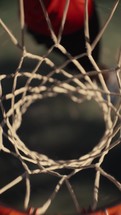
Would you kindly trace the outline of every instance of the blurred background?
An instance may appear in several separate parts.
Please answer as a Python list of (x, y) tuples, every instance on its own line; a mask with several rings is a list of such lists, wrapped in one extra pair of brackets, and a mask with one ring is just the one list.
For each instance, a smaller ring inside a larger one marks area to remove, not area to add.
[[(24, 116), (22, 124), (18, 132), (21, 138), (30, 149), (43, 153), (56, 160), (61, 159), (72, 159), (77, 158), (82, 155), (89, 152), (99, 141), (105, 130), (105, 126), (101, 111), (98, 105), (95, 101), (84, 101), (81, 105), (73, 102), (65, 96), (60, 95), (55, 98), (50, 98), (39, 101), (32, 105)], [(101, 40), (100, 64), (107, 68), (111, 68), (116, 66), (121, 40), (120, 16), (121, 6), (121, 2), (103, 36)], [(9, 74), (14, 73), (18, 65), (21, 55), (20, 51), (10, 40), (7, 34), (0, 25), (0, 74)], [(32, 194), (31, 203), (34, 206), (41, 206), (44, 201), (49, 197), (53, 189), (57, 183), (57, 179), (52, 176), (43, 174), (31, 177), (31, 189)], [(84, 207), (91, 205), (93, 193), (93, 186), (95, 173), (94, 170), (86, 170), (76, 175), (71, 181), (74, 186), (80, 205)], [(20, 28), (18, 14), (18, 1), (0, 0), (0, 17), (14, 34), (16, 38), (20, 41)], [(0, 151), (0, 188), (2, 187), (23, 172), (21, 164), (14, 158)], [(24, 181), (0, 196), (0, 202), (12, 206), (19, 208), (22, 208), (25, 194), (25, 184)], [(110, 183), (103, 176), (101, 179), (100, 192), (100, 196), (99, 206), (104, 206), (120, 199), (121, 195), (117, 188)], [(121, 147), (117, 146), (107, 155), (103, 165), (104, 169), (121, 181), (120, 165), (121, 159)], [(50, 208), (50, 212), (57, 211), (72, 212), (73, 208), (71, 200), (65, 186), (62, 188)], [(95, 2), (100, 22), (100, 26), (103, 26), (111, 10), (114, 0), (107, 1), (103, 0), (96, 0)], [(45, 54), (47, 51), (45, 45), (37, 45), (36, 43), (30, 35), (26, 33), (25, 40), (26, 49), (30, 52), (41, 55)], [(31, 60), (27, 60), (23, 68), (24, 71), (32, 71), (35, 65), (35, 62)], [(59, 66), (63, 60), (61, 57), (54, 53), (49, 57)], [(5, 91), (10, 91), (12, 85), (6, 81), (4, 84)], [(48, 68), (42, 68), (46, 70)]]

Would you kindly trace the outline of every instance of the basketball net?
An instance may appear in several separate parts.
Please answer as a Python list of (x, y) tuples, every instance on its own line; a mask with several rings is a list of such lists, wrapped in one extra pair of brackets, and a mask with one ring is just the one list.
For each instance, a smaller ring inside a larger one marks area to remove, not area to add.
[[(96, 209), (99, 200), (100, 182), (101, 177), (105, 177), (118, 188), (117, 189), (121, 190), (121, 183), (115, 178), (103, 169), (102, 166), (106, 156), (113, 148), (120, 144), (121, 138), (121, 124), (117, 122), (121, 121), (121, 80), (120, 76), (121, 68), (121, 49), (119, 52), (117, 59), (117, 63), (115, 67), (108, 69), (102, 70), (92, 56), (92, 51), (102, 37), (106, 29), (115, 13), (120, 1), (115, 1), (108, 17), (93, 44), (91, 44), (85, 39), (86, 49), (88, 51), (81, 56), (72, 57), (61, 44), (61, 38), (66, 18), (68, 7), (70, 1), (66, 0), (66, 2), (59, 34), (56, 36), (52, 28), (52, 26), (44, 6), (44, 1), (40, 0), (51, 34), (54, 45), (48, 50), (47, 54), (42, 56), (37, 54), (31, 53), (27, 51), (25, 42), (24, 19), (23, 1), (20, 0), (20, 16), (21, 38), (20, 43), (2, 19), (0, 21), (0, 25), (5, 31), (11, 41), (21, 52), (21, 56), (18, 67), (10, 74), (6, 74), (2, 73), (0, 76), (0, 94), (1, 100), (0, 105), (2, 118), (0, 126), (0, 150), (7, 154), (10, 154), (22, 163), (23, 173), (8, 183), (1, 187), (0, 192), (1, 195), (23, 181), (26, 183), (26, 189), (24, 201), (24, 208), (26, 209), (30, 206), (31, 190), (31, 176), (39, 174), (52, 175), (57, 178), (58, 181), (54, 189), (51, 194), (43, 205), (39, 205), (37, 212), (39, 214), (43, 214), (47, 211), (59, 192), (61, 187), (66, 186), (67, 190), (73, 201), (75, 208), (75, 212), (80, 212), (80, 206), (70, 179), (83, 170), (91, 169), (95, 169), (95, 175), (93, 191), (93, 196), (92, 209)], [(49, 157), (45, 154), (30, 150), (27, 146), (25, 142), (22, 141), (17, 131), (22, 124), (23, 116), (34, 102), (48, 98), (57, 96), (59, 94), (63, 94), (67, 96), (75, 103), (82, 105), (85, 100), (94, 100), (100, 107), (103, 114), (103, 119), (105, 123), (105, 131), (101, 139), (89, 153), (82, 156), (77, 159), (67, 160), (55, 160)], [(48, 57), (55, 47), (64, 55), (68, 58), (62, 65), (58, 66)], [(103, 75), (105, 73), (109, 74), (111, 72), (115, 73), (117, 80), (117, 92), (110, 91)], [(94, 69), (94, 71), (87, 73), (78, 61), (83, 55), (87, 55)], [(28, 59), (37, 63), (32, 71), (22, 71), (23, 62)], [(89, 39), (88, 12), (87, 13), (88, 0), (85, 0), (85, 37)], [(12, 80), (12, 89), (6, 93), (3, 87), (5, 79)], [(70, 63), (73, 63), (78, 73), (74, 74), (69, 73), (64, 67)], [(40, 69), (43, 63), (52, 69), (46, 76)], [(54, 75), (56, 74), (60, 74), (64, 77), (63, 80), (57, 80)], [(25, 83), (22, 87), (18, 87), (18, 82), (25, 79)], [(4, 105), (5, 101), (9, 102), (10, 106), (7, 111)], [(91, 73), (98, 77), (98, 81), (91, 79)], [(68, 174), (62, 174), (60, 170), (70, 170)], [(32, 86), (32, 80), (38, 81), (36, 86)], [(112, 103), (112, 97), (116, 97), (116, 103)], [(6, 138), (10, 144), (8, 148), (5, 143)], [(31, 164), (35, 167), (31, 169)]]

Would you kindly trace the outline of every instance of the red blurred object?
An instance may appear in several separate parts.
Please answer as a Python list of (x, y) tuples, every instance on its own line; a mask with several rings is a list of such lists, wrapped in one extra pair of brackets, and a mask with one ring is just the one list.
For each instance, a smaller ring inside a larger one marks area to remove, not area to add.
[(34, 208), (31, 208), (25, 212), (23, 211), (24, 212), (11, 208), (1, 205), (0, 206), (0, 215), (37, 215), (36, 211), (38, 210)]
[[(40, 3), (39, 0), (24, 0), (25, 21), (25, 22), (30, 29), (37, 33), (39, 33), (43, 35), (50, 35), (50, 33), (44, 14)], [(63, 34), (69, 34), (79, 30), (81, 29), (84, 23), (85, 4), (85, 0), (71, 0), (69, 6), (67, 14), (66, 21), (64, 29)], [(51, 21), (51, 23), (55, 33), (58, 34), (58, 33), (61, 23), (63, 15), (64, 8), (65, 6), (66, 0), (43, 0), (44, 4), (49, 17)], [(89, 18), (92, 14), (94, 5), (93, 4), (93, 0), (89, 0), (88, 3), (88, 8)]]
[(111, 207), (103, 209), (105, 210), (100, 210), (93, 212), (89, 213), (89, 215), (121, 215), (121, 204), (118, 204)]
[(10, 208), (0, 205), (0, 215), (30, 215), (27, 213), (18, 211), (14, 209)]
[[(61, 44), (72, 56), (76, 56), (86, 52), (84, 29), (85, 2), (85, 0), (70, 0), (69, 6), (67, 14), (63, 32), (61, 36)], [(24, 0), (24, 10), (26, 29), (33, 37), (38, 44), (43, 44), (49, 49), (55, 43), (51, 37), (50, 31), (43, 11), (39, 0)], [(64, 8), (65, 6), (66, 0), (44, 0), (43, 3), (50, 19), (54, 31), (56, 35), (57, 35), (60, 28), (63, 15)], [(94, 0), (88, 0), (88, 7), (89, 23), (90, 43), (92, 43), (96, 37), (99, 32), (100, 27), (98, 14), (95, 5)], [(87, 72), (93, 70), (92, 65), (89, 60), (85, 55), (85, 57), (78, 59), (81, 64)], [(100, 43), (98, 43), (92, 53), (92, 55), (97, 63), (100, 50)], [(69, 63), (68, 68), (75, 71), (74, 63)], [(60, 54), (59, 50), (55, 48), (55, 51)], [(65, 60), (69, 58), (65, 56)]]
[[(99, 211), (89, 212), (84, 212), (79, 214), (82, 215), (121, 215), (121, 203), (116, 205), (115, 205), (108, 208), (97, 210)], [(11, 208), (6, 208), (8, 207), (2, 206), (0, 204), (0, 215), (37, 215), (38, 213), (37, 214), (37, 209), (35, 209), (31, 208), (28, 212), (21, 212)], [(72, 214), (71, 212), (71, 215), (80, 215), (78, 214)], [(63, 214), (58, 213), (61, 215)], [(51, 215), (53, 215), (52, 213)]]

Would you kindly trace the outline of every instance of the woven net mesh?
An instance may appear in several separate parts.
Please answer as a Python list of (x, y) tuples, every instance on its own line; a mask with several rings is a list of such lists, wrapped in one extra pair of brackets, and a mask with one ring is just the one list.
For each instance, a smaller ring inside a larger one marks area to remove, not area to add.
[[(21, 53), (19, 64), (14, 72), (10, 74), (5, 74), (1, 72), (0, 77), (0, 106), (1, 112), (0, 135), (0, 148), (3, 153), (10, 154), (21, 163), (24, 172), (13, 179), (13, 180), (1, 187), (0, 191), (1, 195), (9, 191), (19, 183), (23, 181), (25, 182), (26, 188), (24, 202), (24, 208), (27, 209), (29, 207), (31, 195), (31, 176), (38, 175), (51, 175), (57, 179), (57, 183), (48, 198), (42, 205), (38, 205), (38, 214), (43, 214), (48, 210), (51, 204), (56, 198), (57, 193), (59, 193), (61, 187), (66, 186), (67, 190), (72, 198), (75, 207), (75, 211), (80, 212), (80, 205), (72, 184), (71, 183), (71, 178), (72, 178), (83, 170), (94, 169), (95, 173), (93, 192), (92, 208), (95, 209), (99, 200), (100, 181), (101, 177), (105, 177), (121, 191), (121, 185), (119, 181), (103, 169), (102, 166), (106, 156), (115, 147), (120, 144), (121, 138), (120, 134), (121, 126), (120, 121), (121, 117), (120, 113), (121, 107), (121, 80), (120, 76), (121, 68), (121, 52), (119, 48), (115, 66), (108, 69), (101, 69), (97, 62), (96, 62), (92, 55), (92, 51), (103, 36), (104, 33), (111, 20), (115, 15), (121, 1), (114, 1), (103, 27), (92, 44), (89, 43), (89, 37), (88, 14), (87, 9), (88, 1), (85, 0), (85, 43), (87, 52), (79, 56), (72, 57), (70, 53), (61, 44), (61, 39), (66, 18), (66, 16), (70, 0), (65, 0), (65, 7), (59, 33), (56, 37), (54, 32), (48, 15), (44, 5), (44, 1), (40, 0), (40, 3), (42, 7), (50, 30), (53, 43), (52, 47), (48, 50), (46, 54), (42, 55), (35, 54), (27, 51), (25, 40), (24, 21), (24, 16), (23, 1), (20, 0), (20, 30), (21, 28), (20, 42), (1, 18), (0, 24), (11, 41), (20, 51)], [(93, 100), (98, 104), (102, 112), (105, 128), (104, 134), (90, 152), (75, 159), (65, 160), (53, 159), (46, 155), (30, 149), (25, 142), (21, 139), (18, 131), (22, 124), (23, 117), (30, 106), (37, 101), (56, 96), (62, 93), (75, 103), (79, 104), (81, 106), (83, 102)], [(59, 66), (49, 57), (54, 48), (59, 49), (57, 50), (68, 58)], [(115, 75), (117, 87), (116, 91), (110, 90), (107, 83), (104, 78), (103, 74), (113, 73)], [(78, 60), (86, 54), (93, 68), (93, 71), (87, 72)], [(23, 65), (26, 60), (34, 61), (35, 65), (33, 69), (24, 70)], [(70, 62), (75, 66), (76, 74), (69, 72), (66, 67)], [(48, 72), (44, 72), (41, 68), (43, 64), (50, 68)], [(12, 86), (11, 88), (6, 90), (6, 80), (10, 81)], [(98, 82), (96, 79), (92, 79), (92, 74), (98, 77)], [(63, 78), (61, 79), (57, 78), (59, 74)], [(60, 170), (69, 170), (67, 173)], [(10, 144), (5, 144), (7, 140)], [(9, 105), (6, 108), (6, 103)], [(31, 164), (33, 165), (31, 169)]]

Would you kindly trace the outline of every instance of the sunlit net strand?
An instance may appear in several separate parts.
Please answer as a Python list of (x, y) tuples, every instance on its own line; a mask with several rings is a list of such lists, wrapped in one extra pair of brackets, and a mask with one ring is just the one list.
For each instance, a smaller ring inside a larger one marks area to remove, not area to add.
[[(58, 192), (60, 188), (64, 183), (68, 184), (68, 188), (73, 198), (74, 204), (78, 212), (79, 210), (79, 206), (72, 187), (70, 188), (69, 184), (69, 180), (73, 175), (82, 170), (86, 168), (91, 168), (92, 164), (96, 157), (99, 157), (99, 161), (93, 167), (96, 171), (95, 185), (94, 188), (94, 203), (93, 207), (95, 207), (98, 201), (98, 190), (95, 190), (96, 186), (99, 190), (100, 174), (105, 176), (111, 181), (121, 190), (121, 185), (117, 180), (100, 168), (106, 154), (109, 152), (111, 144), (112, 137), (114, 137), (114, 131), (115, 125), (119, 118), (120, 114), (121, 104), (116, 109), (111, 102), (111, 94), (108, 90), (106, 84), (103, 79), (103, 75), (100, 75), (102, 84), (105, 91), (107, 95), (107, 102), (104, 98), (100, 88), (96, 83), (91, 80), (88, 74), (85, 70), (80, 64), (76, 58), (72, 58), (65, 48), (60, 44), (62, 31), (64, 24), (64, 17), (61, 30), (58, 39), (56, 38), (51, 26), (50, 21), (48, 16), (47, 18), (49, 27), (52, 33), (52, 37), (55, 43), (55, 46), (64, 54), (69, 57), (69, 60), (74, 63), (85, 79), (86, 82), (84, 84), (82, 81), (70, 74), (62, 68), (57, 68), (55, 64), (48, 59), (48, 53), (45, 57), (32, 54), (33, 53), (28, 53), (24, 47), (24, 30), (23, 32), (24, 24), (21, 20), (21, 29), (22, 35), (21, 37), (22, 45), (19, 44), (17, 40), (7, 27), (1, 19), (0, 23), (4, 29), (8, 34), (15, 45), (23, 51), (23, 54), (18, 67), (17, 71), (14, 76), (14, 82), (13, 91), (5, 96), (5, 99), (11, 99), (11, 107), (9, 111), (4, 113), (4, 117), (3, 128), (0, 128), (0, 135), (1, 139), (3, 134), (7, 137), (14, 146), (15, 147), (16, 155), (12, 152), (4, 147), (4, 143), (1, 141), (1, 145), (2, 150), (15, 156), (20, 160), (27, 175), (25, 174), (17, 178), (1, 189), (0, 193), (2, 193), (14, 186), (22, 180), (26, 178), (26, 192), (24, 206), (26, 208), (28, 207), (30, 198), (30, 180), (28, 175), (35, 174), (40, 174), (44, 172), (50, 174), (50, 173), (56, 176), (61, 178), (58, 183), (53, 193), (44, 205), (38, 209), (40, 214), (44, 213), (48, 208)], [(36, 100), (46, 98), (44, 97), (54, 96), (59, 93), (63, 93), (68, 95), (72, 100), (81, 104), (80, 102), (83, 102), (83, 96), (85, 100), (86, 99), (94, 99), (100, 106), (102, 110), (106, 128), (105, 132), (102, 138), (98, 144), (94, 147), (92, 151), (85, 155), (77, 159), (66, 161), (62, 160), (56, 161), (49, 159), (46, 155), (38, 154), (38, 152), (33, 152), (27, 148), (23, 141), (22, 142), (17, 134), (17, 131), (21, 124), (22, 120), (22, 116), (27, 110), (30, 105)], [(28, 77), (26, 84), (23, 88), (17, 89), (17, 80), (21, 75), (19, 71), (22, 67), (24, 60), (26, 57), (30, 59), (37, 60), (38, 64), (32, 73), (26, 73), (22, 74), (22, 76)], [(37, 73), (40, 66), (44, 60), (49, 66), (53, 68), (53, 72), (45, 77)], [(97, 64), (92, 57), (90, 51), (91, 47), (90, 44), (87, 44), (87, 52), (88, 56), (94, 67), (97, 71), (97, 74), (101, 74)], [(71, 82), (59, 82), (51, 76), (56, 72), (63, 74)], [(72, 169), (72, 173), (69, 175), (59, 175), (58, 170), (63, 168)], [(31, 82), (35, 76), (38, 80), (42, 81), (39, 86), (35, 87), (31, 87)], [(27, 165), (26, 161), (32, 162), (37, 165), (37, 169), (34, 171), (30, 170)], [(119, 84), (119, 90), (121, 93), (120, 66), (120, 59), (118, 65), (117, 75)], [(113, 107), (117, 113), (115, 116), (115, 124), (112, 120), (111, 113)], [(119, 2), (120, 1), (116, 1), (111, 13), (110, 17), (112, 17)], [(64, 16), (66, 17), (67, 10), (69, 2), (70, 1), (66, 1), (66, 6), (64, 12)], [(6, 124), (8, 128), (8, 134), (3, 133), (4, 125)], [(16, 102), (15, 97), (20, 94), (22, 94), (22, 99)], [(85, 34), (89, 33), (88, 32), (88, 15), (85, 21), (87, 25)], [(3, 74), (1, 77), (1, 82), (7, 77)], [(52, 84), (51, 87), (46, 86), (49, 81)], [(99, 35), (99, 39), (102, 36), (104, 28)], [(10, 118), (13, 114), (13, 120), (11, 125)], [(77, 87), (73, 86), (71, 83), (72, 80)], [(21, 3), (21, 10), (23, 12), (22, 0)], [(44, 2), (40, 1), (43, 7), (44, 9)], [(53, 50), (53, 46), (49, 51), (49, 53)], [(21, 16), (23, 14), (21, 11)]]

